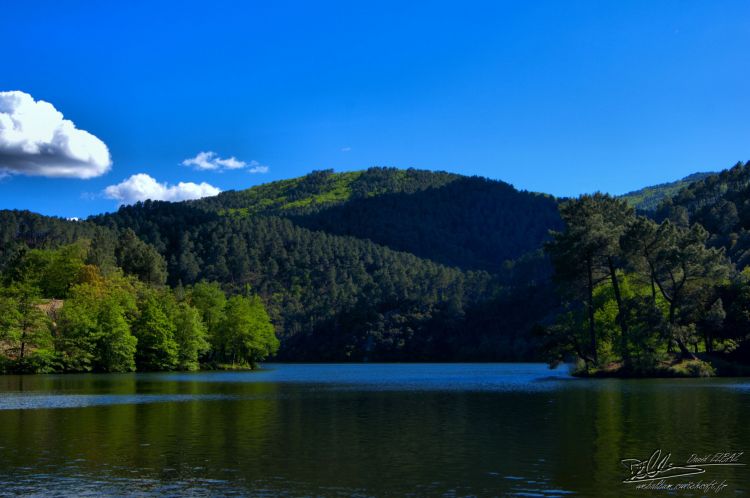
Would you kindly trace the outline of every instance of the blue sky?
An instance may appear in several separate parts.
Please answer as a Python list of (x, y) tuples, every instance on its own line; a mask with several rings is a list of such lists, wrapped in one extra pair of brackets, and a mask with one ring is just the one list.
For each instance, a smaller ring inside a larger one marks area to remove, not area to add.
[[(704, 1), (330, 2), (212, 2), (8, 2), (3, 7), (0, 29), (6, 42), (0, 73), (0, 91), (18, 90), (50, 103), (78, 128), (94, 135), (110, 149), (111, 168), (89, 179), (31, 176), (14, 171), (0, 179), (0, 208), (17, 208), (64, 216), (81, 216), (116, 209), (118, 201), (104, 194), (105, 188), (142, 173), (161, 183), (193, 182), (227, 190), (304, 174), (314, 169), (354, 170), (376, 165), (438, 169), (502, 179), (522, 189), (570, 195), (598, 190), (620, 193), (702, 171), (720, 169), (750, 158), (750, 2)], [(181, 163), (207, 150), (247, 164), (241, 169), (201, 170)], [(266, 173), (249, 173), (255, 166), (267, 166)]]

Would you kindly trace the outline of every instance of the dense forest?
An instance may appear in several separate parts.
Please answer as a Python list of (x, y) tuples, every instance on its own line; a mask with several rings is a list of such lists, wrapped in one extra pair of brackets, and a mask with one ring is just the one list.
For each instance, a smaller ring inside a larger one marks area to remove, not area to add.
[[(545, 290), (535, 293), (533, 300), (519, 303), (510, 289), (547, 285), (551, 269), (547, 259), (539, 250), (550, 229), (562, 226), (553, 197), (517, 191), (505, 183), (428, 171), (375, 168), (361, 172), (337, 174), (321, 170), (298, 179), (277, 182), (188, 203), (145, 202), (90, 219), (94, 223), (117, 231), (130, 228), (167, 258), (170, 285), (188, 285), (203, 279), (221, 282), (230, 293), (249, 287), (264, 299), (281, 341), (278, 359), (314, 361), (332, 360), (533, 359), (537, 340), (527, 333), (536, 302), (551, 299)], [(486, 316), (487, 302), (495, 303), (492, 309), (506, 309), (506, 319), (484, 324), (478, 316)], [(497, 235), (485, 236), (487, 223), (496, 228)]]
[(404, 251), (445, 265), (468, 269), (497, 272), (506, 261), (515, 259), (540, 247), (550, 229), (561, 227), (556, 200), (551, 196), (518, 191), (507, 183), (476, 177), (466, 177), (443, 172), (433, 172), (411, 169), (371, 168), (365, 171), (336, 174), (331, 170), (316, 171), (304, 177), (272, 183), (240, 192), (227, 192), (211, 198), (195, 201), (195, 205), (239, 218), (260, 214), (282, 216), (302, 227), (317, 231), (366, 239), (399, 251)]
[[(294, 225), (331, 234), (357, 237), (399, 251), (412, 253), (424, 259), (466, 270), (478, 269), (490, 272), (503, 280), (512, 279), (520, 283), (521, 273), (525, 282), (537, 283), (549, 277), (550, 268), (540, 251), (542, 242), (549, 237), (549, 230), (561, 227), (556, 200), (551, 196), (516, 190), (507, 183), (476, 177), (467, 177), (445, 172), (374, 167), (364, 171), (333, 174), (332, 170), (316, 171), (303, 177), (266, 184), (243, 191), (225, 192), (214, 197), (193, 201), (193, 205), (228, 217), (241, 218), (252, 214), (278, 216), (292, 221)], [(492, 226), (492, 233), (488, 233), (487, 226)]]
[[(184, 289), (202, 282), (217, 282), (228, 295), (253, 293), (262, 300), (281, 342), (276, 358), (286, 360), (516, 360), (537, 358), (537, 338), (528, 333), (541, 308), (554, 309), (555, 299), (548, 284), (551, 268), (540, 247), (549, 229), (561, 227), (554, 198), (517, 191), (505, 183), (428, 171), (375, 168), (362, 172), (337, 174), (327, 171), (192, 202), (174, 203), (147, 201), (83, 221), (72, 222), (21, 212), (3, 212), (2, 237), (8, 242), (0, 253), (0, 264), (13, 266), (12, 254), (23, 249), (52, 248), (84, 238), (90, 241), (92, 260), (102, 267), (120, 267), (126, 275), (149, 273), (155, 265), (126, 257), (116, 250), (121, 239), (131, 237), (143, 243), (143, 250), (135, 252), (142, 259), (164, 258), (167, 286)], [(347, 206), (362, 210), (349, 226), (341, 219), (334, 231), (315, 226), (324, 220), (320, 213)], [(363, 234), (354, 221), (366, 220), (384, 229)], [(482, 225), (488, 222), (498, 227), (498, 236), (481, 239)], [(390, 221), (376, 219), (378, 208), (390, 214)], [(403, 201), (413, 195), (416, 208), (408, 209)], [(149, 282), (157, 286), (163, 276), (156, 274)]]
[(547, 350), (553, 363), (573, 354), (579, 360), (582, 372), (600, 375), (703, 375), (748, 373), (744, 366), (750, 358), (750, 300), (750, 269), (747, 265), (746, 227), (750, 220), (745, 211), (750, 202), (750, 167), (749, 163), (698, 180), (661, 203), (651, 218), (636, 214), (626, 201), (601, 194), (583, 196), (563, 203), (559, 208), (566, 228), (555, 233), (546, 248), (553, 261), (555, 279), (566, 302), (554, 325), (546, 328)]
[[(295, 361), (515, 361), (523, 360), (579, 361), (582, 373), (663, 375), (726, 373), (749, 355), (744, 333), (750, 311), (750, 270), (744, 270), (750, 243), (750, 163), (713, 175), (701, 175), (640, 191), (650, 199), (635, 212), (633, 195), (620, 199), (600, 194), (565, 200), (518, 190), (502, 182), (441, 172), (379, 168), (339, 174), (329, 170), (194, 201), (176, 203), (147, 201), (78, 222), (17, 211), (0, 211), (0, 265), (3, 307), (32, 311), (35, 334), (25, 332), (17, 313), (0, 325), (7, 369), (50, 370), (172, 369), (250, 365), (265, 357)], [(128, 358), (110, 366), (102, 349), (111, 321), (121, 323), (122, 350)], [(76, 333), (89, 337), (81, 355), (66, 350)], [(144, 330), (158, 328), (161, 345), (154, 346)], [(75, 312), (88, 328), (71, 325)]]
[(162, 258), (130, 231), (125, 231), (109, 252), (85, 238), (50, 249), (17, 248), (0, 275), (0, 372), (114, 372), (168, 370), (194, 370), (200, 367), (250, 367), (277, 350), (279, 344), (264, 305), (258, 296), (247, 293), (228, 297), (218, 284), (202, 282), (190, 287), (170, 288), (164, 285), (166, 266)]
[(709, 245), (716, 247), (723, 247), (740, 271), (750, 263), (750, 162), (744, 164), (740, 163), (731, 168), (693, 183), (673, 197), (666, 200), (659, 207), (655, 215), (656, 220), (668, 219), (678, 226), (687, 226), (697, 223), (706, 228), (710, 234)]

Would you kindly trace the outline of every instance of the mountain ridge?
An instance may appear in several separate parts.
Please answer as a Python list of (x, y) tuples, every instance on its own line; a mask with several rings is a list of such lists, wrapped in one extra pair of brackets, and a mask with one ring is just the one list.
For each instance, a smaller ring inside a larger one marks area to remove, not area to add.
[[(561, 229), (557, 197), (519, 190), (505, 182), (444, 172), (372, 168), (355, 172), (316, 171), (302, 177), (265, 184), (240, 191), (228, 191), (214, 197), (177, 203), (146, 201), (76, 222), (17, 212), (3, 228), (1, 241), (15, 241), (14, 251), (23, 251), (24, 245), (49, 247), (98, 235), (99, 243), (112, 247), (129, 230), (164, 261), (169, 286), (177, 288), (204, 281), (218, 281), (229, 295), (256, 292), (264, 302), (282, 343), (278, 358), (288, 360), (498, 360), (539, 359), (538, 338), (530, 332), (536, 324), (548, 322), (561, 304), (551, 284), (551, 265), (541, 249), (551, 230)], [(13, 260), (10, 251), (0, 251), (0, 266)]]

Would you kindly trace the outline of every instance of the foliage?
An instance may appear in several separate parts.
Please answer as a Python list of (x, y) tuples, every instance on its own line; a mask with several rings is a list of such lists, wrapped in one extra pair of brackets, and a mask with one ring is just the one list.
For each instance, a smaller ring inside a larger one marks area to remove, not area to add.
[(93, 362), (93, 369), (99, 371), (105, 371), (122, 372), (135, 370), (136, 365), (134, 359), (137, 350), (136, 346), (138, 342), (137, 338), (132, 335), (123, 307), (114, 299), (110, 298), (102, 301), (100, 305), (98, 320), (99, 338), (96, 345), (97, 353)]
[[(5, 295), (21, 283), (36, 289), (35, 304), (56, 303), (37, 327), (40, 339), (24, 348), (26, 368), (69, 371), (194, 368), (209, 365), (249, 366), (268, 354), (282, 360), (326, 361), (535, 360), (544, 355), (554, 362), (581, 359), (588, 371), (662, 372), (680, 362), (735, 360), (750, 363), (750, 274), (742, 271), (750, 260), (750, 166), (742, 165), (716, 175), (687, 178), (694, 183), (658, 186), (642, 195), (651, 203), (662, 194), (665, 199), (650, 218), (638, 215), (625, 200), (597, 193), (566, 201), (518, 190), (505, 183), (438, 172), (378, 168), (346, 173), (319, 170), (303, 177), (183, 203), (144, 202), (84, 221), (69, 221), (16, 211), (0, 211), (0, 274)], [(18, 326), (4, 326), (2, 344), (9, 362), (19, 366)], [(16, 317), (17, 297), (0, 303)]]
[(22, 363), (27, 360), (29, 355), (35, 352), (49, 347), (52, 341), (47, 317), (40, 308), (42, 302), (39, 290), (26, 280), (17, 282), (6, 288), (0, 288), (0, 341), (2, 341), (5, 356), (15, 359)]
[(332, 169), (315, 171), (303, 177), (269, 183), (241, 191), (230, 191), (222, 193), (215, 197), (193, 201), (193, 205), (235, 216), (245, 216), (255, 214), (297, 214), (313, 212), (354, 199), (397, 193), (413, 193), (430, 188), (441, 187), (461, 177), (453, 174), (442, 172), (429, 172), (415, 169), (401, 170), (393, 168), (371, 168), (365, 171), (350, 172), (334, 174)]
[(515, 259), (538, 248), (548, 237), (549, 230), (561, 227), (555, 198), (547, 196), (518, 191), (508, 184), (476, 177), (463, 177), (439, 187), (431, 187), (412, 192), (391, 192), (354, 198), (348, 203), (289, 217), (296, 223), (304, 227), (329, 233), (367, 239), (399, 251), (405, 251), (447, 265), (469, 270), (499, 272), (505, 261)]
[[(281, 342), (277, 358), (290, 360), (414, 358), (513, 358), (520, 350), (526, 359), (532, 356), (534, 339), (522, 337), (536, 318), (543, 319), (554, 310), (532, 313), (522, 306), (505, 306), (514, 299), (505, 291), (503, 303), (495, 300), (502, 287), (528, 287), (530, 283), (546, 296), (550, 270), (549, 261), (537, 250), (550, 229), (561, 226), (555, 198), (518, 191), (504, 183), (437, 172), (375, 168), (360, 172), (336, 174), (327, 171), (186, 203), (143, 202), (91, 220), (118, 231), (131, 229), (168, 260), (169, 285), (196, 285), (188, 300), (200, 309), (214, 353), (217, 349), (217, 330), (208, 308), (201, 303), (200, 281), (217, 281), (228, 294), (242, 294), (249, 285), (263, 299)], [(481, 331), (468, 312), (491, 300), (505, 309), (502, 319)], [(463, 330), (460, 349), (451, 341), (442, 339), (447, 324)], [(355, 316), (368, 316), (365, 322), (353, 322)]]
[(174, 337), (175, 325), (168, 312), (166, 302), (171, 296), (166, 293), (160, 293), (149, 289), (142, 291), (138, 304), (138, 315), (133, 324), (133, 333), (138, 341), (138, 347), (136, 355), (136, 364), (139, 370), (173, 370), (178, 364), (178, 344)]
[(200, 367), (199, 359), (210, 350), (210, 345), (207, 339), (207, 328), (201, 318), (201, 313), (197, 309), (185, 302), (179, 302), (173, 312), (174, 314), (174, 339), (177, 344), (178, 357), (177, 358), (177, 369), (187, 371), (198, 370)]
[(624, 194), (620, 197), (628, 203), (628, 205), (642, 212), (652, 212), (656, 210), (664, 200), (673, 197), (681, 191), (689, 186), (694, 182), (701, 180), (713, 174), (714, 173), (694, 173), (680, 180), (647, 187)]
[(135, 237), (132, 231), (125, 230), (119, 231), (109, 226), (101, 226), (88, 221), (76, 221), (44, 216), (26, 211), (0, 210), (0, 272), (5, 282), (18, 280), (20, 275), (34, 280), (46, 295), (63, 298), (76, 282), (77, 273), (84, 263), (97, 267), (105, 274), (111, 273), (119, 267), (129, 275), (134, 275), (146, 282), (160, 284), (165, 280), (165, 262), (156, 250)]
[(665, 200), (659, 207), (655, 215), (658, 220), (668, 219), (678, 226), (699, 224), (709, 232), (708, 245), (715, 247), (724, 247), (728, 255), (740, 270), (750, 264), (750, 162), (737, 164), (733, 167), (695, 182), (672, 198)]
[(221, 348), (220, 336), (220, 329), (223, 318), (227, 300), (224, 292), (217, 282), (207, 282), (203, 281), (197, 283), (192, 287), (187, 296), (188, 302), (198, 310), (205, 326), (208, 340), (216, 352)]
[(135, 289), (131, 281), (118, 277), (107, 280), (101, 279), (94, 282), (80, 284), (73, 288), (70, 299), (66, 300), (60, 313), (56, 348), (66, 371), (101, 371), (118, 372), (135, 370), (134, 356), (137, 340), (131, 333), (130, 322), (136, 310), (134, 296)]
[(153, 247), (140, 240), (130, 228), (124, 230), (120, 237), (119, 244), (115, 252), (116, 259), (119, 266), (128, 274), (135, 275), (143, 281), (149, 283), (158, 285), (163, 284), (166, 280), (166, 267), (164, 259), (161, 256)]
[[(586, 369), (605, 370), (612, 364), (621, 365), (621, 370), (633, 373), (665, 373), (664, 366), (677, 350), (681, 359), (692, 362), (686, 370), (672, 373), (708, 374), (710, 369), (695, 367), (698, 353), (710, 354), (727, 345), (723, 336), (725, 313), (721, 296), (729, 284), (731, 266), (723, 250), (707, 246), (709, 233), (699, 224), (681, 228), (667, 219), (660, 224), (635, 214), (623, 202), (598, 194), (572, 200), (561, 206), (561, 214), (566, 224), (566, 230), (556, 234), (547, 248), (551, 255), (557, 280), (568, 290), (569, 310), (547, 333), (551, 354), (550, 361), (558, 362), (567, 354), (574, 354), (586, 363)], [(588, 328), (588, 343), (584, 342), (578, 331)]]
[[(82, 263), (83, 245), (69, 245), (54, 249), (25, 251), (18, 265), (1, 276), (8, 284), (0, 287), (0, 363), (4, 371), (25, 372), (125, 372), (137, 370), (197, 370), (204, 355), (211, 356), (206, 326), (203, 322), (201, 311), (184, 299), (189, 296), (200, 303), (219, 303), (220, 307), (205, 313), (223, 330), (231, 331), (231, 350), (243, 364), (251, 366), (276, 351), (278, 344), (263, 303), (257, 296), (241, 297), (244, 308), (229, 308), (223, 291), (214, 284), (199, 284), (196, 289), (174, 290), (143, 282), (115, 267), (107, 269)], [(50, 272), (49, 264), (56, 261), (75, 261), (75, 271)], [(57, 296), (64, 289), (65, 300), (49, 299)], [(213, 300), (200, 299), (201, 295), (209, 295)], [(62, 257), (72, 253), (79, 257)]]
[(227, 363), (253, 366), (263, 358), (276, 352), (279, 346), (279, 342), (274, 333), (273, 327), (262, 303), (257, 296), (247, 297), (236, 295), (227, 300), (223, 318), (220, 324), (220, 355), (219, 360)]

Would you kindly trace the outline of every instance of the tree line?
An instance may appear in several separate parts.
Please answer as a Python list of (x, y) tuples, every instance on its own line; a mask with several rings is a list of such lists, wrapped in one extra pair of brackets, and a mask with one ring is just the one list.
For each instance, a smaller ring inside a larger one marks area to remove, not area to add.
[(716, 365), (724, 365), (723, 360), (740, 360), (747, 356), (750, 268), (738, 272), (723, 248), (710, 243), (711, 235), (700, 223), (679, 222), (668, 218), (659, 222), (637, 214), (625, 201), (603, 194), (581, 196), (560, 205), (560, 212), (565, 225), (564, 230), (553, 233), (553, 239), (545, 245), (555, 270), (554, 277), (564, 301), (555, 323), (543, 329), (548, 353), (552, 364), (572, 357), (578, 360), (583, 371), (593, 373), (617, 372), (624, 375), (679, 374), (710, 375)]
[(198, 282), (191, 286), (171, 288), (164, 285), (166, 263), (153, 249), (149, 250), (131, 231), (124, 234), (108, 259), (122, 262), (123, 266), (100, 264), (101, 251), (90, 239), (83, 239), (51, 249), (20, 249), (0, 274), (0, 370), (7, 372), (116, 372), (168, 370), (194, 370), (201, 368), (252, 367), (259, 361), (275, 352), (279, 344), (261, 298), (249, 291), (228, 297), (218, 283)]
[[(98, 265), (105, 273), (119, 267), (125, 275), (158, 287), (166, 282), (172, 289), (188, 288), (202, 281), (216, 281), (228, 295), (244, 294), (248, 286), (262, 299), (281, 343), (274, 359), (294, 361), (505, 361), (538, 359), (537, 338), (528, 333), (540, 310), (549, 308), (550, 290), (544, 286), (550, 272), (546, 258), (538, 252), (505, 263), (497, 274), (467, 271), (445, 266), (362, 239), (338, 236), (299, 227), (290, 220), (270, 215), (241, 217), (225, 216), (198, 208), (194, 203), (146, 202), (86, 221), (71, 221), (41, 216), (32, 213), (0, 211), (8, 222), (0, 226), (0, 235), (10, 243), (0, 247), (0, 272), (12, 273), (19, 265), (19, 255), (33, 249), (55, 249), (82, 238), (90, 241), (86, 263)], [(42, 296), (53, 295), (43, 289)]]

